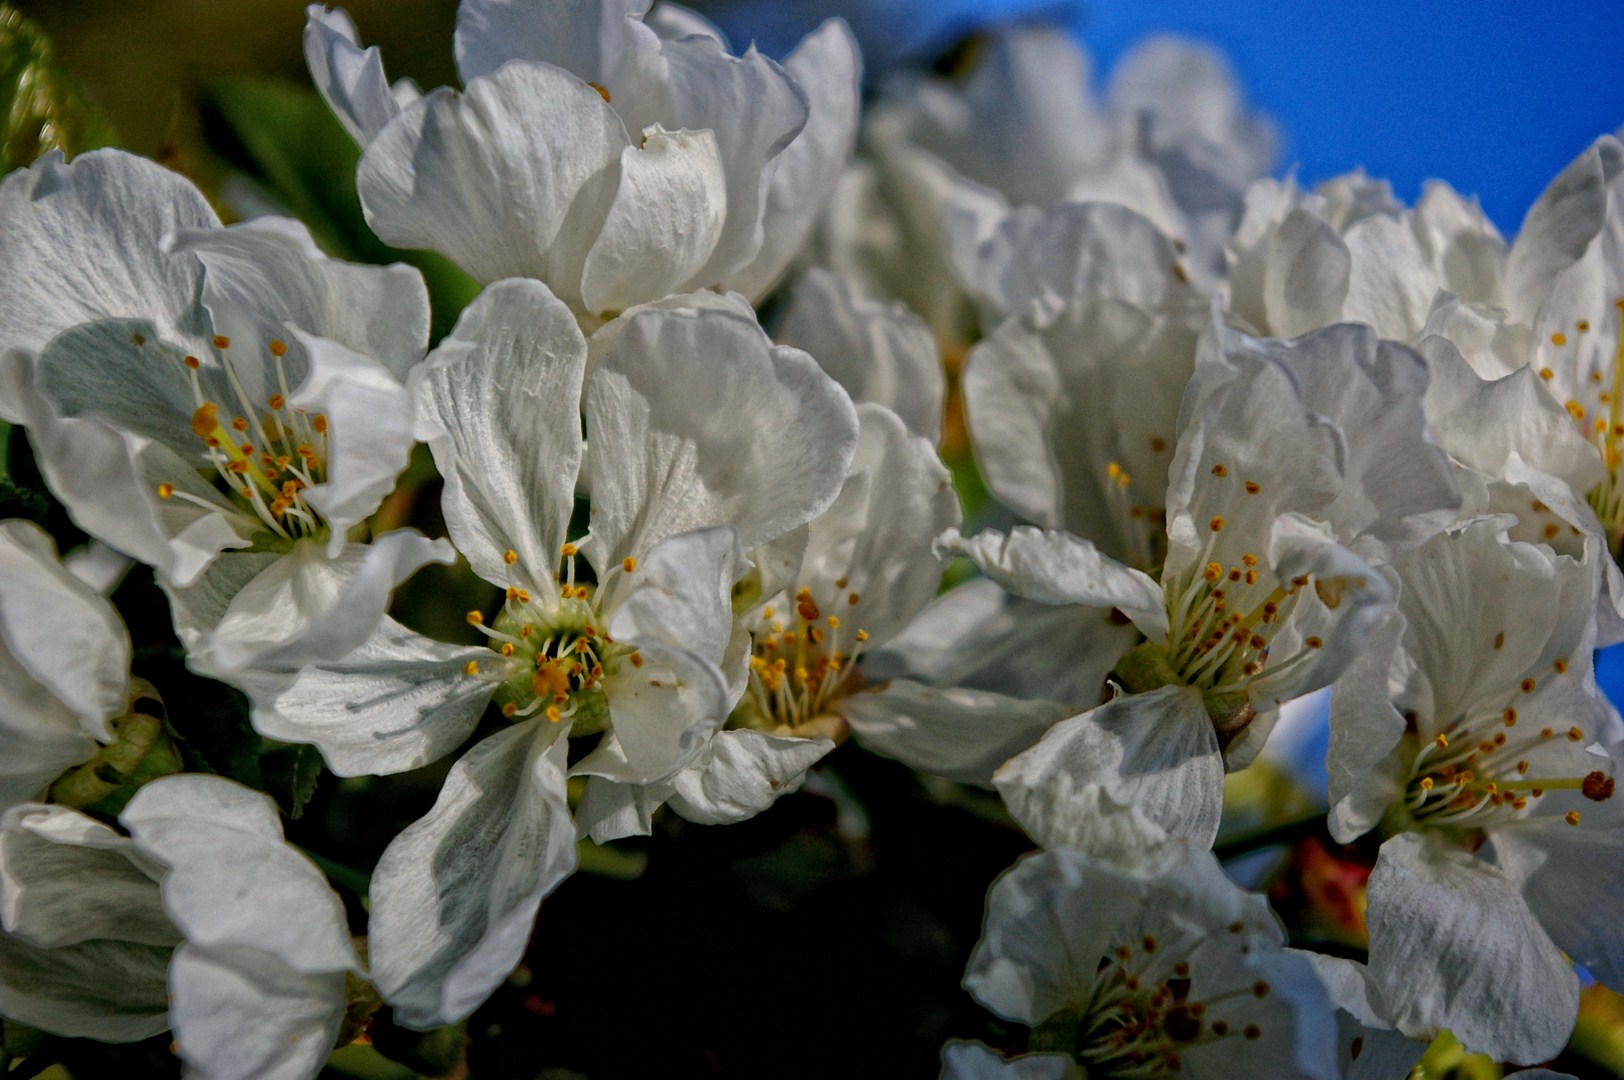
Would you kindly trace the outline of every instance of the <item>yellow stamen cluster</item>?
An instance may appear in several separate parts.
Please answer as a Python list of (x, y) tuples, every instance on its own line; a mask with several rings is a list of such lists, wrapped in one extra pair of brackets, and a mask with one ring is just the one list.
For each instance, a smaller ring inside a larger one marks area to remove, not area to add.
[[(1435, 827), (1468, 829), (1523, 816), (1550, 790), (1576, 791), (1593, 802), (1610, 799), (1614, 788), (1613, 777), (1598, 769), (1580, 775), (1530, 776), (1540, 747), (1561, 740), (1582, 744), (1588, 736), (1578, 725), (1562, 731), (1552, 727), (1519, 730), (1521, 717), (1514, 704), (1457, 719), (1422, 744), (1412, 766), (1405, 807), (1413, 821)], [(1532, 693), (1539, 683), (1531, 676), (1523, 678), (1511, 693), (1516, 699)], [(1558, 677), (1568, 672), (1569, 662), (1560, 657), (1551, 664)], [(1563, 816), (1572, 825), (1580, 824), (1578, 811), (1570, 811)], [(1419, 720), (1412, 714), (1406, 718), (1414, 726)]]
[[(1624, 325), (1624, 297), (1613, 303), (1618, 312), (1619, 335), (1610, 349), (1594, 339), (1588, 319), (1575, 321), (1572, 335), (1560, 330), (1551, 332), (1542, 346), (1546, 357), (1538, 372), (1557, 396), (1586, 438), (1596, 447), (1607, 470), (1604, 480), (1586, 496), (1607, 532), (1615, 558), (1624, 548)], [(1555, 537), (1547, 524), (1547, 541)]]
[(1125, 542), (1124, 556), (1133, 566), (1151, 573), (1163, 561), (1166, 548), (1166, 513), (1163, 508), (1134, 500), (1132, 493), (1133, 479), (1119, 463), (1112, 461), (1106, 467), (1105, 501)]
[[(793, 596), (793, 621), (786, 623), (771, 605), (763, 610), (762, 621), (755, 634), (750, 667), (750, 689), (756, 724), (770, 728), (795, 728), (824, 712), (833, 701), (853, 689), (855, 663), (869, 634), (859, 627), (847, 635), (848, 625), (836, 614), (825, 615), (808, 587), (800, 587)], [(848, 592), (845, 597), (846, 607), (854, 607), (862, 600), (857, 592)], [(845, 589), (844, 578), (836, 588)]]
[[(267, 346), (282, 390), (269, 396), (264, 406), (257, 406), (249, 398), (228, 354), (232, 340), (222, 334), (213, 338), (227, 386), (239, 409), (237, 415), (225, 417), (220, 403), (206, 398), (201, 377), (202, 361), (193, 355), (183, 358), (191, 380), (196, 407), (191, 418), (191, 431), (202, 441), (206, 457), (227, 490), (241, 499), (272, 533), (287, 540), (323, 535), (327, 525), (306, 501), (303, 493), (326, 479), (328, 418), (287, 407), (287, 378), (282, 359), (287, 353), (286, 343), (275, 339)], [(209, 501), (177, 489), (174, 483), (164, 482), (156, 490), (161, 499), (181, 498), (211, 508)]]

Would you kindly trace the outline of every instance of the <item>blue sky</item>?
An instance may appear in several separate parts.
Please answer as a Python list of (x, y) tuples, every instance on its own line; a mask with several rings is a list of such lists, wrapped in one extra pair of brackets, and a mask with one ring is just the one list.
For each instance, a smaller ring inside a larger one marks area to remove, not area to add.
[(1507, 234), (1516, 230), (1527, 207), (1553, 175), (1597, 136), (1624, 126), (1624, 0), (1371, 0), (1331, 4), (1281, 0), (1218, 4), (1208, 0), (997, 0), (836, 0), (820, 5), (780, 0), (719, 0), (709, 8), (738, 43), (756, 37), (768, 52), (781, 52), (814, 22), (813, 11), (838, 10), (853, 21), (875, 59), (949, 38), (981, 20), (1045, 8), (1063, 11), (1104, 70), (1144, 35), (1162, 29), (1213, 41), (1230, 56), (1252, 101), (1274, 116), (1286, 138), (1282, 166), (1296, 165), (1310, 183), (1358, 165), (1392, 180), (1399, 196), (1412, 201), (1428, 177), (1442, 177), (1465, 193), (1479, 195), (1487, 212)]

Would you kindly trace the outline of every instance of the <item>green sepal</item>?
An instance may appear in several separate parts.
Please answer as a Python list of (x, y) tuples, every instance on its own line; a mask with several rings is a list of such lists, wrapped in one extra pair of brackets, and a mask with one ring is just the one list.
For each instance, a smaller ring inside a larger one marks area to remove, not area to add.
[(150, 685), (140, 680), (132, 680), (130, 711), (110, 722), (114, 741), (100, 748), (92, 759), (64, 773), (51, 785), (49, 801), (102, 814), (117, 815), (141, 786), (153, 780), (182, 771), (183, 761), (162, 717), (162, 702)]

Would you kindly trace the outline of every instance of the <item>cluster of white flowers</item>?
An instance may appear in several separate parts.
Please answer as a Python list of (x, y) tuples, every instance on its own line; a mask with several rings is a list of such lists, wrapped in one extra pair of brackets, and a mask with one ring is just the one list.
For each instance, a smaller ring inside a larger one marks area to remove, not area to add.
[[(861, 116), (857, 49), (843, 23), (828, 22), (781, 63), (729, 46), (696, 14), (632, 0), (462, 0), (454, 40), (461, 90), (392, 85), (344, 12), (310, 7), (304, 43), (315, 84), (363, 151), (356, 182), (368, 224), (389, 244), (440, 252), (484, 287), (431, 350), (428, 294), (417, 271), (330, 259), (297, 221), (271, 217), (226, 226), (187, 179), (115, 149), (43, 160), (0, 184), (0, 417), (23, 427), (50, 493), (88, 536), (154, 570), (193, 671), (241, 689), (263, 736), (315, 746), (337, 776), (397, 774), (458, 753), (431, 810), (393, 839), (373, 873), (363, 927), (283, 831), (272, 801), (222, 777), (165, 775), (112, 805), (102, 800), (143, 757), (161, 720), (117, 614), (29, 522), (0, 527), (0, 1014), (53, 1033), (125, 1042), (166, 1031), (197, 1075), (313, 1077), (341, 1036), (362, 979), (414, 1029), (466, 1019), (520, 963), (543, 898), (575, 870), (578, 843), (649, 833), (656, 810), (719, 825), (762, 813), (846, 739), (937, 777), (991, 788), (1038, 846), (996, 882), (964, 986), (992, 1012), (1030, 1030), (1022, 1057), (961, 1041), (943, 1051), (947, 1077), (1403, 1076), (1437, 1032), (1518, 1066), (1551, 1060), (1575, 1026), (1580, 975), (1624, 989), (1624, 800), (1612, 800), (1624, 725), (1594, 685), (1592, 654), (1624, 634), (1624, 145), (1604, 136), (1555, 180), (1509, 245), (1472, 202), (1437, 183), (1413, 209), (1359, 173), (1306, 190), (1268, 177), (1276, 140), (1206, 50), (1161, 40), (1131, 56), (1100, 103), (1079, 49), (1057, 31), (994, 33), (967, 74), (893, 78)], [(1330, 834), (1370, 840), (1367, 964), (1290, 949), (1265, 899), (1231, 883), (1214, 857), (1226, 776), (1255, 760), (1286, 702), (1331, 687)], [(442, 643), (389, 617), (393, 589), (427, 564), (461, 559), (501, 597), (466, 616), (486, 645)], [(974, 461), (1007, 514), (970, 535), (941, 456), (947, 357), (958, 374)], [(418, 442), (443, 478), (444, 539), (376, 522)], [(938, 596), (946, 556), (968, 557), (981, 574)], [(753, 305), (779, 288), (786, 300), (764, 330)]]

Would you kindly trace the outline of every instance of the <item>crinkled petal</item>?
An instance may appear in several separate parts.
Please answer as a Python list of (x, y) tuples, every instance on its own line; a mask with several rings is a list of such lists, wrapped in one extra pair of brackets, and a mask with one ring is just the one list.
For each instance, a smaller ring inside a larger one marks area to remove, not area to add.
[(419, 376), (418, 403), (434, 430), (426, 434), (445, 484), (441, 507), (451, 536), (476, 573), (498, 586), (506, 586), (512, 573), (504, 559), (505, 550), (516, 551), (518, 568), (550, 582), (571, 514), (582, 453), (579, 414), (586, 345), (569, 311), (539, 282), (510, 279), (488, 287), (464, 311), (452, 333), (437, 348)]
[[(611, 718), (612, 735), (572, 768), (571, 774), (594, 775), (629, 783), (650, 783), (664, 780), (693, 760), (726, 719), (732, 694), (715, 660), (655, 640), (639, 641), (621, 633), (616, 620), (609, 629), (616, 640), (636, 645), (644, 662), (640, 668), (627, 664), (604, 681)], [(633, 608), (635, 596), (622, 611)]]
[(1270, 241), (1263, 287), (1263, 301), (1268, 323), (1261, 328), (1283, 337), (1296, 337), (1340, 321), (1349, 294), (1352, 259), (1347, 244), (1324, 219), (1302, 207), (1289, 212)]
[(374, 360), (399, 381), (422, 359), (429, 337), (429, 300), (421, 273), (403, 262), (381, 267), (331, 259), (316, 245), (305, 225), (290, 218), (263, 217), (222, 229), (180, 229), (167, 241), (174, 250), (193, 253), (205, 268), (203, 299), (217, 332), (231, 337), (230, 351), (239, 364), (270, 367), (269, 353), (260, 350), (295, 329), (307, 337), (328, 339)]
[(683, 532), (721, 524), (733, 524), (748, 551), (820, 514), (837, 495), (857, 441), (857, 418), (848, 396), (801, 351), (773, 345), (753, 322), (721, 310), (650, 310), (631, 317), (611, 342), (587, 385), (585, 408), (593, 491), (590, 557), (600, 569), (616, 565), (626, 556), (644, 557), (659, 541)]
[(355, 24), (344, 10), (330, 11), (318, 3), (307, 6), (303, 43), (305, 57), (312, 81), (330, 108), (355, 140), (364, 147), (399, 113), (400, 108), (387, 80), (377, 47), (360, 48)]
[(1168, 617), (1162, 589), (1147, 574), (1112, 561), (1086, 540), (1064, 532), (1017, 526), (1005, 534), (986, 529), (972, 538), (946, 533), (936, 541), (938, 551), (969, 557), (990, 578), (1016, 595), (1047, 604), (1072, 604), (1121, 610), (1153, 641), (1165, 642), (1168, 632)]
[(1565, 168), (1549, 185), (1527, 213), (1507, 260), (1505, 290), (1513, 320), (1531, 324), (1558, 274), (1580, 260), (1606, 221), (1609, 183), (1624, 169), (1624, 149), (1616, 139), (1605, 135)]
[(564, 777), (568, 744), (564, 728), (533, 719), (492, 735), (454, 763), (434, 808), (390, 842), (372, 876), (369, 958), (374, 981), (401, 1023), (421, 1030), (456, 1021), (470, 1014), (520, 961), (541, 901), (575, 866), (575, 829), (570, 819)]
[(674, 792), (668, 801), (673, 810), (687, 820), (703, 824), (727, 824), (745, 820), (768, 808), (779, 797), (795, 790), (804, 782), (808, 769), (835, 747), (830, 739), (779, 736), (751, 730), (719, 731), (710, 743), (706, 760), (679, 772), (671, 780)]
[(0, 293), (8, 298), (0, 317), (0, 347), (20, 347), (37, 351), (60, 332), (78, 324), (109, 318), (138, 318), (152, 321), (162, 336), (199, 349), (208, 332), (198, 303), (202, 267), (190, 256), (164, 252), (158, 241), (176, 227), (218, 227), (219, 221), (200, 192), (184, 177), (123, 151), (108, 149), (81, 154), (68, 164), (53, 152), (31, 167), (11, 173), (0, 186), (0, 217), (7, 225), (0, 243)]
[(1121, 696), (1091, 711), (1056, 724), (1035, 746), (1005, 764), (992, 778), (1012, 815), (1041, 845), (1089, 851), (1111, 838), (1097, 835), (1095, 816), (1079, 793), (1095, 785), (1115, 804), (1133, 806), (1168, 834), (1209, 845), (1216, 836), (1222, 805), (1223, 764), (1212, 722), (1199, 692), (1186, 687), (1170, 686), (1146, 693)]
[(624, 49), (624, 22), (644, 16), (650, 0), (568, 0), (560, 4), (538, 5), (517, 0), (467, 0), (458, 7), (454, 42), (458, 73), (464, 84), (492, 73), (513, 59), (539, 61), (565, 68), (582, 79), (607, 85), (619, 66)]
[[(45, 532), (28, 521), (14, 520), (0, 523), (0, 643), (8, 657), (76, 717), (83, 732), (106, 741), (112, 738), (106, 722), (124, 709), (131, 653), (130, 639), (117, 613), (102, 596), (78, 580), (58, 560), (54, 543)], [(16, 711), (8, 710), (8, 724), (21, 718)]]
[(784, 70), (806, 96), (809, 109), (805, 126), (774, 160), (762, 210), (762, 245), (753, 260), (726, 278), (726, 286), (756, 299), (764, 295), (803, 248), (817, 216), (833, 192), (839, 175), (851, 154), (858, 128), (860, 97), (861, 63), (853, 33), (842, 19), (828, 19), (802, 40), (783, 62)]
[(166, 777), (143, 786), (119, 816), (138, 850), (167, 867), (161, 883), (165, 911), (193, 946), (242, 947), (263, 951), (298, 973), (331, 973), (361, 968), (352, 948), (342, 903), (313, 863), (284, 840), (278, 810), (270, 797), (219, 777), (192, 774)]
[(6, 933), (39, 949), (59, 948), (102, 939), (142, 945), (171, 947), (181, 939), (160, 903), (155, 880), (158, 872), (136, 854), (129, 840), (90, 816), (60, 805), (25, 804), (9, 811), (0, 830), (0, 924)]
[(1384, 1009), (1402, 1032), (1423, 1037), (1445, 1027), (1469, 1050), (1518, 1063), (1540, 1062), (1554, 1056), (1566, 1042), (1578, 1015), (1578, 981), (1572, 969), (1529, 910), (1514, 883), (1497, 870), (1467, 853), (1410, 832), (1384, 842), (1369, 881), (1370, 968)]
[(370, 226), (387, 242), (399, 247), (431, 249), (442, 253), (481, 282), (527, 276), (545, 280), (565, 302), (579, 303), (582, 264), (617, 187), (620, 154), (628, 142), (625, 126), (596, 90), (559, 68), (529, 62), (512, 64), (470, 83), (463, 94), (438, 89), (404, 111), (376, 137), (362, 158), (356, 181)]
[(396, 478), (408, 463), (413, 442), (411, 394), (382, 364), (333, 341), (300, 336), (310, 360), (309, 376), (288, 400), (290, 406), (328, 417), (326, 477), (302, 492), (302, 498), (325, 519), (331, 532), (326, 551), (330, 557), (340, 556), (350, 530), (370, 517), (395, 486)]
[(587, 311), (611, 317), (637, 304), (681, 292), (707, 262), (720, 239), (727, 212), (726, 179), (714, 131), (668, 131), (656, 125), (643, 132), (638, 144), (622, 150), (619, 186), (597, 238), (586, 258), (581, 289)]
[(1440, 284), (1413, 232), (1404, 221), (1377, 215), (1353, 225), (1342, 237), (1351, 260), (1348, 289), (1342, 315), (1347, 321), (1369, 323), (1381, 337), (1404, 342), (1414, 341), (1424, 325)]
[[(317, 745), (330, 769), (339, 776), (386, 775), (417, 768), (450, 753), (471, 734), (495, 690), (502, 660), (487, 648), (449, 645), (424, 637), (385, 617), (373, 635), (354, 651), (338, 659), (315, 661), (286, 672), (248, 671), (238, 680), (254, 702), (253, 723), (257, 731), (272, 738)], [(484, 678), (471, 677), (465, 672), (469, 662), (482, 666)]]
[(336, 559), (327, 557), (320, 543), (302, 541), (248, 581), (232, 598), (216, 624), (205, 631), (205, 655), (199, 660), (223, 675), (253, 667), (286, 668), (346, 654), (366, 640), (382, 620), (394, 587), (428, 562), (451, 563), (455, 553), (445, 540), (431, 540), (412, 530), (395, 530), (364, 544), (347, 544)]
[(869, 299), (859, 295), (847, 280), (816, 266), (800, 276), (793, 287), (788, 309), (776, 331), (776, 341), (807, 351), (831, 377), (841, 384), (856, 403), (873, 402), (892, 408), (913, 432), (939, 443), (946, 388), (937, 342), (927, 325), (902, 304)]
[(896, 759), (918, 770), (969, 783), (989, 785), (994, 771), (1011, 757), (1033, 745), (1051, 726), (1073, 712), (1069, 705), (1046, 700), (1024, 700), (992, 692), (961, 687), (936, 687), (898, 679), (875, 691), (853, 695), (838, 702), (837, 709), (864, 748)]
[(318, 1072), (333, 1049), (346, 1008), (344, 972), (305, 973), (289, 966), (272, 955), (251, 946), (203, 946), (188, 944), (176, 951), (169, 973), (170, 1015), (177, 1051), (194, 1075), (223, 1080), (304, 1080)]

